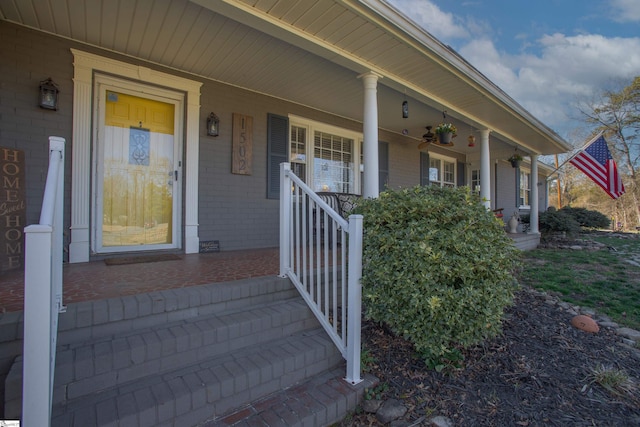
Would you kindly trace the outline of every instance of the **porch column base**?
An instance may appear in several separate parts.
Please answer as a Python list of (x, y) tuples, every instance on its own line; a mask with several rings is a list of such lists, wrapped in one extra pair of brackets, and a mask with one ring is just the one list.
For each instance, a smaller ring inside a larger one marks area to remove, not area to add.
[(71, 228), (71, 241), (69, 245), (69, 263), (78, 263), (89, 262), (89, 255), (90, 251), (89, 240), (89, 232), (88, 228), (85, 227), (81, 228)]
[(198, 226), (190, 225), (192, 226), (187, 225), (185, 228), (185, 253), (188, 254), (195, 253), (199, 253), (199, 245)]

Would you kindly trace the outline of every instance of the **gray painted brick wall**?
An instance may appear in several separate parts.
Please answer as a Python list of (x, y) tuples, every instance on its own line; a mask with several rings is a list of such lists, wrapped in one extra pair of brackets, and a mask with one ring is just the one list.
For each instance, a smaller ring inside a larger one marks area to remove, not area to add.
[[(25, 150), (27, 161), (27, 183), (29, 191), (27, 213), (29, 223), (35, 223), (39, 216), (48, 159), (47, 139), (50, 134), (67, 138), (65, 228), (69, 226), (71, 175), (70, 161), (71, 153), (73, 74), (72, 56), (69, 49), (72, 47), (131, 63), (135, 63), (202, 82), (201, 91), (199, 173), (199, 237), (201, 241), (218, 240), (222, 251), (256, 248), (276, 247), (278, 243), (278, 200), (266, 199), (267, 134), (267, 113), (285, 116), (293, 114), (351, 130), (361, 131), (361, 124), (274, 98), (131, 59), (17, 26), (3, 21), (0, 25), (0, 54), (3, 60), (0, 64), (0, 85), (3, 95), (0, 99), (0, 146), (14, 147)], [(409, 140), (396, 133), (380, 131), (379, 139), (389, 143), (389, 182), (391, 189), (418, 185), (420, 171), (418, 141)], [(236, 175), (231, 172), (232, 118), (233, 112), (253, 117), (252, 175)], [(49, 76), (60, 86), (61, 94), (60, 110), (56, 111), (41, 110), (37, 105), (38, 85)], [(205, 136), (204, 122), (211, 111), (220, 117), (220, 135), (216, 137)], [(501, 204), (508, 190), (500, 187), (497, 204)], [(439, 147), (431, 147), (432, 151), (437, 152)]]

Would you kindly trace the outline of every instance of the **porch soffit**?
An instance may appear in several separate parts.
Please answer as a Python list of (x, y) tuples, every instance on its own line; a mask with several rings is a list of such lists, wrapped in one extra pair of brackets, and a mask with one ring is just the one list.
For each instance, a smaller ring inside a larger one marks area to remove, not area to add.
[[(131, 0), (116, 2), (109, 0), (19, 0), (0, 1), (0, 18), (33, 28), (200, 76), (267, 94), (360, 121), (362, 117), (362, 83), (355, 76), (371, 69), (384, 76), (379, 82), (380, 127), (395, 132), (408, 129), (410, 135), (422, 135), (425, 125), (439, 122), (443, 109), (464, 129), (492, 128), (494, 137), (544, 155), (567, 151), (568, 145), (458, 56), (382, 1), (324, 0), (305, 2), (294, 0)], [(403, 120), (398, 110), (403, 98), (410, 101), (410, 119)]]

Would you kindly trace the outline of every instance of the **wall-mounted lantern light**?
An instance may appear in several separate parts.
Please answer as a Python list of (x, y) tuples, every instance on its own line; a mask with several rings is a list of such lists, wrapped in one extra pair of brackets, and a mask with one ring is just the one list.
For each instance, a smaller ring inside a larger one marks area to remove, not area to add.
[(207, 127), (207, 135), (210, 136), (214, 136), (214, 137), (219, 135), (219, 119), (212, 111), (206, 121)]
[(45, 109), (58, 110), (58, 98), (59, 90), (57, 85), (53, 82), (51, 78), (49, 78), (40, 82), (40, 97), (39, 106)]

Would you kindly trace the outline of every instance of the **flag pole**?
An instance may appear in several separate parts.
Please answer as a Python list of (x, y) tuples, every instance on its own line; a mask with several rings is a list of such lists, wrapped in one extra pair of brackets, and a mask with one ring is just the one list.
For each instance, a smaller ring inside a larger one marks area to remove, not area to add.
[(604, 131), (600, 131), (599, 133), (586, 143), (570, 157), (552, 171), (546, 179), (547, 181), (559, 170), (581, 152), (589, 145), (595, 141), (604, 134)]

